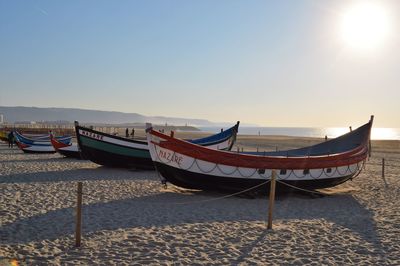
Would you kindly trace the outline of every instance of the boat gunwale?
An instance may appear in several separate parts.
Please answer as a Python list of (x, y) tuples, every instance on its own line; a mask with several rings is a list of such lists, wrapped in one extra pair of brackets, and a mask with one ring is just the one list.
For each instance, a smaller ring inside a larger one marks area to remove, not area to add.
[[(279, 156), (268, 156), (249, 154), (244, 154), (230, 151), (214, 150), (166, 135), (149, 128), (147, 132), (152, 135), (164, 140), (155, 141), (150, 139), (151, 144), (192, 158), (223, 165), (249, 168), (272, 169), (311, 169), (325, 167), (343, 166), (362, 161), (367, 157), (369, 150), (369, 138), (372, 125), (372, 119), (367, 123), (354, 130), (355, 133), (359, 129), (363, 133), (360, 137), (361, 141), (358, 146), (348, 150), (339, 153), (314, 156), (291, 157)], [(347, 135), (348, 137), (352, 136), (352, 131), (329, 141), (333, 142), (335, 140)], [(320, 144), (316, 144), (305, 148), (309, 148)]]

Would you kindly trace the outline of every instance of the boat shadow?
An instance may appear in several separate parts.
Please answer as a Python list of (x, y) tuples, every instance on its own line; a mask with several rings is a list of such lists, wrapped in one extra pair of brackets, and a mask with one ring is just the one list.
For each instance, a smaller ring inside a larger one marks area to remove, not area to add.
[(70, 170), (43, 171), (39, 172), (24, 173), (7, 175), (0, 176), (0, 184), (15, 183), (61, 182), (87, 181), (106, 180), (146, 180), (153, 179), (158, 180), (158, 178), (155, 171), (139, 170), (133, 170), (118, 168), (111, 168), (101, 166), (94, 168), (81, 168)]
[[(89, 204), (85, 204), (85, 197), (83, 201), (83, 235), (91, 235), (103, 230), (115, 230), (142, 227), (146, 228), (155, 227), (163, 230), (163, 226), (175, 226), (185, 224), (192, 224), (222, 222), (258, 222), (267, 221), (268, 202), (266, 198), (251, 199), (236, 198), (221, 198), (225, 196), (217, 193), (194, 192), (178, 193), (167, 191), (162, 191), (155, 195)], [(355, 233), (378, 249), (382, 249), (375, 222), (373, 218), (374, 214), (359, 203), (356, 198), (348, 194), (341, 194), (323, 198), (311, 199), (293, 196), (282, 198), (276, 202), (274, 209), (274, 223), (296, 222), (300, 224), (304, 221), (317, 220), (324, 220), (336, 227), (340, 227)], [(45, 239), (56, 239), (62, 237), (72, 237), (74, 233), (74, 208), (63, 208), (27, 218), (22, 218), (10, 223), (5, 224), (0, 227), (0, 235), (3, 243), (14, 244), (24, 244), (34, 241), (41, 241)], [(259, 236), (265, 235), (264, 229)]]
[[(79, 160), (79, 159), (70, 158), (66, 157), (60, 157), (56, 154), (44, 154), (42, 155), (52, 156), (56, 156), (58, 157), (44, 158), (37, 158), (37, 154), (26, 154), (27, 157), (31, 156), (33, 157), (32, 159), (14, 160), (1, 160), (0, 162), (5, 163), (9, 162), (28, 163), (32, 163), (37, 162), (41, 163), (54, 162), (73, 162)], [(24, 157), (25, 159), (25, 154)]]

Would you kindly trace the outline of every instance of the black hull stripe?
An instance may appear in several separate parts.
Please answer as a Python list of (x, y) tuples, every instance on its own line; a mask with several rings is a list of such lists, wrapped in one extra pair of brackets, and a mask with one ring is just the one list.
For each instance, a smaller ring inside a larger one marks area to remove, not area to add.
[[(264, 183), (266, 180), (261, 179), (239, 178), (234, 178), (219, 176), (214, 176), (191, 172), (165, 165), (158, 162), (154, 162), (157, 170), (167, 181), (177, 186), (185, 188), (194, 189), (218, 191), (237, 192), (245, 190)], [(333, 178), (314, 180), (287, 180), (281, 182), (283, 182), (299, 188), (311, 190), (336, 186), (350, 179), (354, 174), (337, 178)], [(294, 189), (277, 182), (277, 191), (280, 192), (291, 191)], [(269, 183), (258, 187), (253, 190), (264, 193), (268, 193), (269, 189)]]
[(116, 154), (111, 153), (104, 151), (88, 147), (84, 147), (81, 151), (82, 158), (87, 159), (93, 162), (104, 166), (115, 167), (127, 168), (148, 169), (155, 169), (151, 158), (143, 158), (137, 157), (127, 156)]
[(56, 153), (55, 149), (54, 151), (35, 151), (23, 149), (22, 148), (23, 152), (31, 154), (51, 154)]

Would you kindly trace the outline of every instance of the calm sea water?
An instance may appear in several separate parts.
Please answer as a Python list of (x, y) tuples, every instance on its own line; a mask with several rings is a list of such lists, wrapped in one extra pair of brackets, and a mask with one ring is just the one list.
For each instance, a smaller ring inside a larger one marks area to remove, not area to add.
[[(349, 132), (349, 128), (316, 128), (308, 127), (304, 128), (300, 127), (239, 127), (239, 134), (246, 135), (281, 135), (288, 136), (311, 137), (323, 137), (328, 136), (329, 138), (333, 138)], [(373, 128), (372, 131), (371, 138), (377, 140), (400, 140), (400, 128)], [(215, 133), (219, 132), (221, 128), (215, 127), (200, 127), (201, 130), (208, 132)]]

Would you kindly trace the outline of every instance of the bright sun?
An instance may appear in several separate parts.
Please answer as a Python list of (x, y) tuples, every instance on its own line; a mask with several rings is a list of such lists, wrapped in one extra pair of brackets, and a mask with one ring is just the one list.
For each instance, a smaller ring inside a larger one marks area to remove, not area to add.
[(360, 51), (369, 51), (378, 48), (384, 43), (388, 36), (390, 29), (389, 17), (385, 9), (377, 3), (361, 2), (349, 8), (343, 13), (340, 28), (341, 37), (348, 46)]

